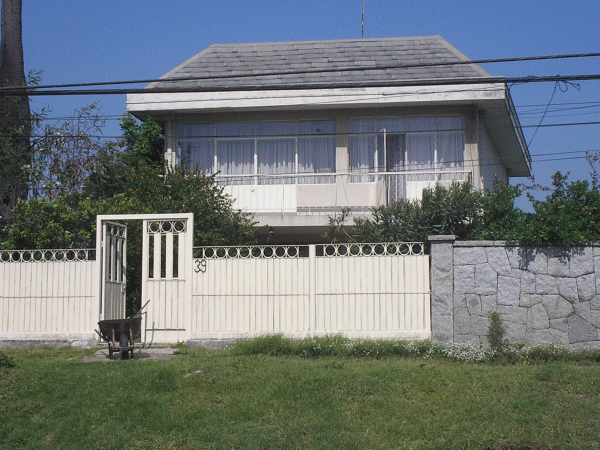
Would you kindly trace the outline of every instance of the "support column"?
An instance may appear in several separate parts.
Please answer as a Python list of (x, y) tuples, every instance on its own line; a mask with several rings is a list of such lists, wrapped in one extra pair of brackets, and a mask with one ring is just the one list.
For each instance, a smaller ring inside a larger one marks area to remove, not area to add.
[(454, 235), (441, 235), (439, 236), (429, 236), (428, 239), (430, 243), (431, 253), (430, 285), (431, 287), (431, 334), (433, 342), (450, 342), (454, 340), (453, 313), (454, 300), (453, 297), (454, 286), (453, 279), (453, 246), (456, 239)]

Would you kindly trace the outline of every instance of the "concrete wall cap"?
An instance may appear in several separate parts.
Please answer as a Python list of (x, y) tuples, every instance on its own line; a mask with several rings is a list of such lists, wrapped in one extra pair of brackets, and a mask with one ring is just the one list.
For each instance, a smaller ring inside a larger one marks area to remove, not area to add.
[(431, 235), (429, 236), (428, 237), (428, 241), (454, 241), (456, 240), (456, 236), (454, 235)]

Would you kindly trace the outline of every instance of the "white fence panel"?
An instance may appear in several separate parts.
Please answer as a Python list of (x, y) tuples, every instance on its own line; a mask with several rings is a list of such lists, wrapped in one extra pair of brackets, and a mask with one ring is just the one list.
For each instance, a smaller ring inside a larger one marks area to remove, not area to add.
[(0, 252), (0, 339), (41, 339), (68, 338), (78, 335), (82, 338), (93, 339), (95, 326), (98, 319), (98, 273), (96, 261), (87, 259), (93, 254), (93, 250), (57, 251), (42, 251)]
[[(341, 333), (350, 337), (375, 338), (426, 338), (430, 336), (429, 256), (422, 254), (422, 244), (358, 244), (349, 246), (263, 247), (241, 247), (199, 248), (194, 262), (195, 272), (192, 289), (192, 339), (226, 339), (255, 336), (267, 333), (281, 333), (295, 337)], [(413, 248), (419, 249), (416, 255)]]

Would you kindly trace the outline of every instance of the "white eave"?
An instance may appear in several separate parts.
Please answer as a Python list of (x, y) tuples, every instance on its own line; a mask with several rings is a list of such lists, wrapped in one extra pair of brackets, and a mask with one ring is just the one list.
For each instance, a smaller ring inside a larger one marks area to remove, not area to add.
[(493, 83), (446, 85), (365, 87), (308, 89), (184, 92), (158, 93), (136, 93), (127, 95), (127, 111), (138, 117), (154, 116), (163, 118), (178, 114), (225, 112), (240, 111), (262, 111), (377, 107), (389, 106), (472, 105), (484, 112), (483, 119), (488, 126), (491, 136), (510, 171), (509, 176), (529, 176), (531, 172), (531, 161), (511, 99), (504, 82)]
[(127, 98), (127, 110), (134, 115), (141, 113), (151, 114), (168, 112), (172, 113), (240, 111), (315, 108), (335, 108), (353, 106), (366, 107), (370, 106), (423, 105), (434, 103), (466, 103), (480, 101), (505, 100), (505, 88), (503, 83), (490, 84), (431, 86), (412, 86), (378, 87), (278, 90), (268, 90), (204, 92), (157, 93), (129, 94)]

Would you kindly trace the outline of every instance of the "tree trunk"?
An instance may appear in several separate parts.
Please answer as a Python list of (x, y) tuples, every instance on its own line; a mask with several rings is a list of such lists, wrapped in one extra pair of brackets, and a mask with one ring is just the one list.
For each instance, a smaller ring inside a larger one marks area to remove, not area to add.
[[(19, 199), (26, 199), (28, 194), (28, 175), (27, 166), (31, 163), (32, 157), (30, 141), (31, 133), (31, 118), (28, 96), (12, 96), (0, 92), (0, 224), (10, 218), (10, 212)], [(24, 69), (24, 63), (22, 37), (22, 0), (2, 0), (1, 11), (0, 50), (0, 86), (26, 86), (26, 79)]]

